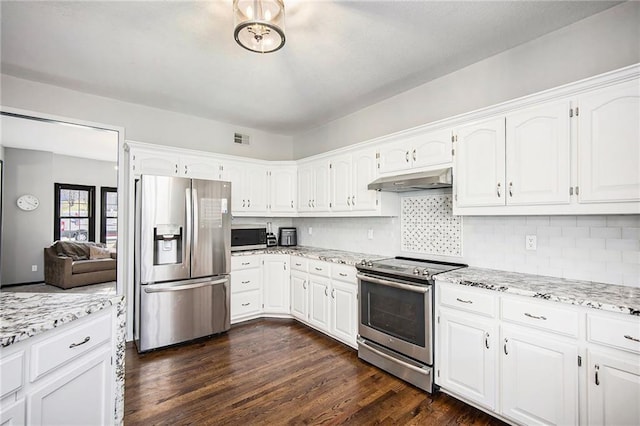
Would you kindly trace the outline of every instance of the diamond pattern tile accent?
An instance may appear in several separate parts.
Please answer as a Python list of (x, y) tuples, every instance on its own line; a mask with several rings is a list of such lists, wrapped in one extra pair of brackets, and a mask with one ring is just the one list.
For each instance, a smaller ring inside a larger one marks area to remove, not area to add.
[(448, 256), (462, 256), (462, 217), (452, 215), (452, 194), (434, 194), (425, 196), (401, 197), (401, 251)]

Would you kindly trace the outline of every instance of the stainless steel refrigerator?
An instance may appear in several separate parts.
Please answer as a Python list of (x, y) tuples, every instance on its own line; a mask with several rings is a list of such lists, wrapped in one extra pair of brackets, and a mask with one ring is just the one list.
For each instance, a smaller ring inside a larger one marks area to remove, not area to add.
[(230, 328), (230, 302), (231, 182), (144, 175), (135, 184), (136, 213), (135, 222), (135, 322), (134, 326), (135, 340), (139, 352), (175, 344), (226, 331)]

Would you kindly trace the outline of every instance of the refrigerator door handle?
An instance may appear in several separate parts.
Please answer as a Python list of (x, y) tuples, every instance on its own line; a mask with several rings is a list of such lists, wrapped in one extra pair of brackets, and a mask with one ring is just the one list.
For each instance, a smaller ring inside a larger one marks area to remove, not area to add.
[(185, 203), (186, 213), (185, 217), (186, 227), (186, 235), (184, 236), (185, 244), (182, 251), (183, 263), (186, 267), (189, 272), (191, 269), (191, 251), (192, 243), (191, 245), (192, 227), (192, 195), (190, 187), (185, 189)]
[(192, 191), (193, 216), (193, 247), (198, 247), (198, 241), (199, 221), (198, 198), (197, 188), (193, 188)]
[(144, 286), (144, 293), (152, 293), (165, 292), (186, 290), (215, 285), (227, 283), (229, 279), (225, 278), (219, 280), (213, 281), (209, 281), (191, 284), (183, 285), (179, 285), (174, 284), (166, 285), (161, 284), (159, 285), (150, 285)]

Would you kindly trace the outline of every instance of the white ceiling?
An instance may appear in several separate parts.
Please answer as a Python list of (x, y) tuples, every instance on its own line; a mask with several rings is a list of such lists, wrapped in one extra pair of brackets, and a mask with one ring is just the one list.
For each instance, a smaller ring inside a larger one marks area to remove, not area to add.
[(319, 1), (285, 0), (287, 44), (279, 52), (263, 55), (247, 52), (234, 42), (231, 0), (211, 1), (93, 1), (1, 2), (1, 69), (3, 73), (99, 95), (283, 134), (297, 134), (419, 85), (611, 7), (620, 2), (579, 1), (443, 2), (417, 1)]
[(52, 152), (58, 154), (113, 162), (117, 162), (118, 132), (114, 131), (60, 122), (44, 121), (5, 115), (0, 115), (0, 145), (5, 147)]

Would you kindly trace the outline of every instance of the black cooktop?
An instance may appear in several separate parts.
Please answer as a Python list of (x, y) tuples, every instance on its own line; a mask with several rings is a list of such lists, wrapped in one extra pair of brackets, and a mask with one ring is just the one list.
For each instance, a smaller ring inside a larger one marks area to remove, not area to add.
[(381, 273), (388, 276), (410, 277), (414, 279), (419, 279), (427, 281), (432, 280), (432, 276), (444, 272), (466, 267), (467, 265), (463, 264), (421, 259), (417, 259), (404, 257), (395, 257), (369, 261), (370, 260), (363, 260), (355, 266), (358, 270), (371, 273)]

